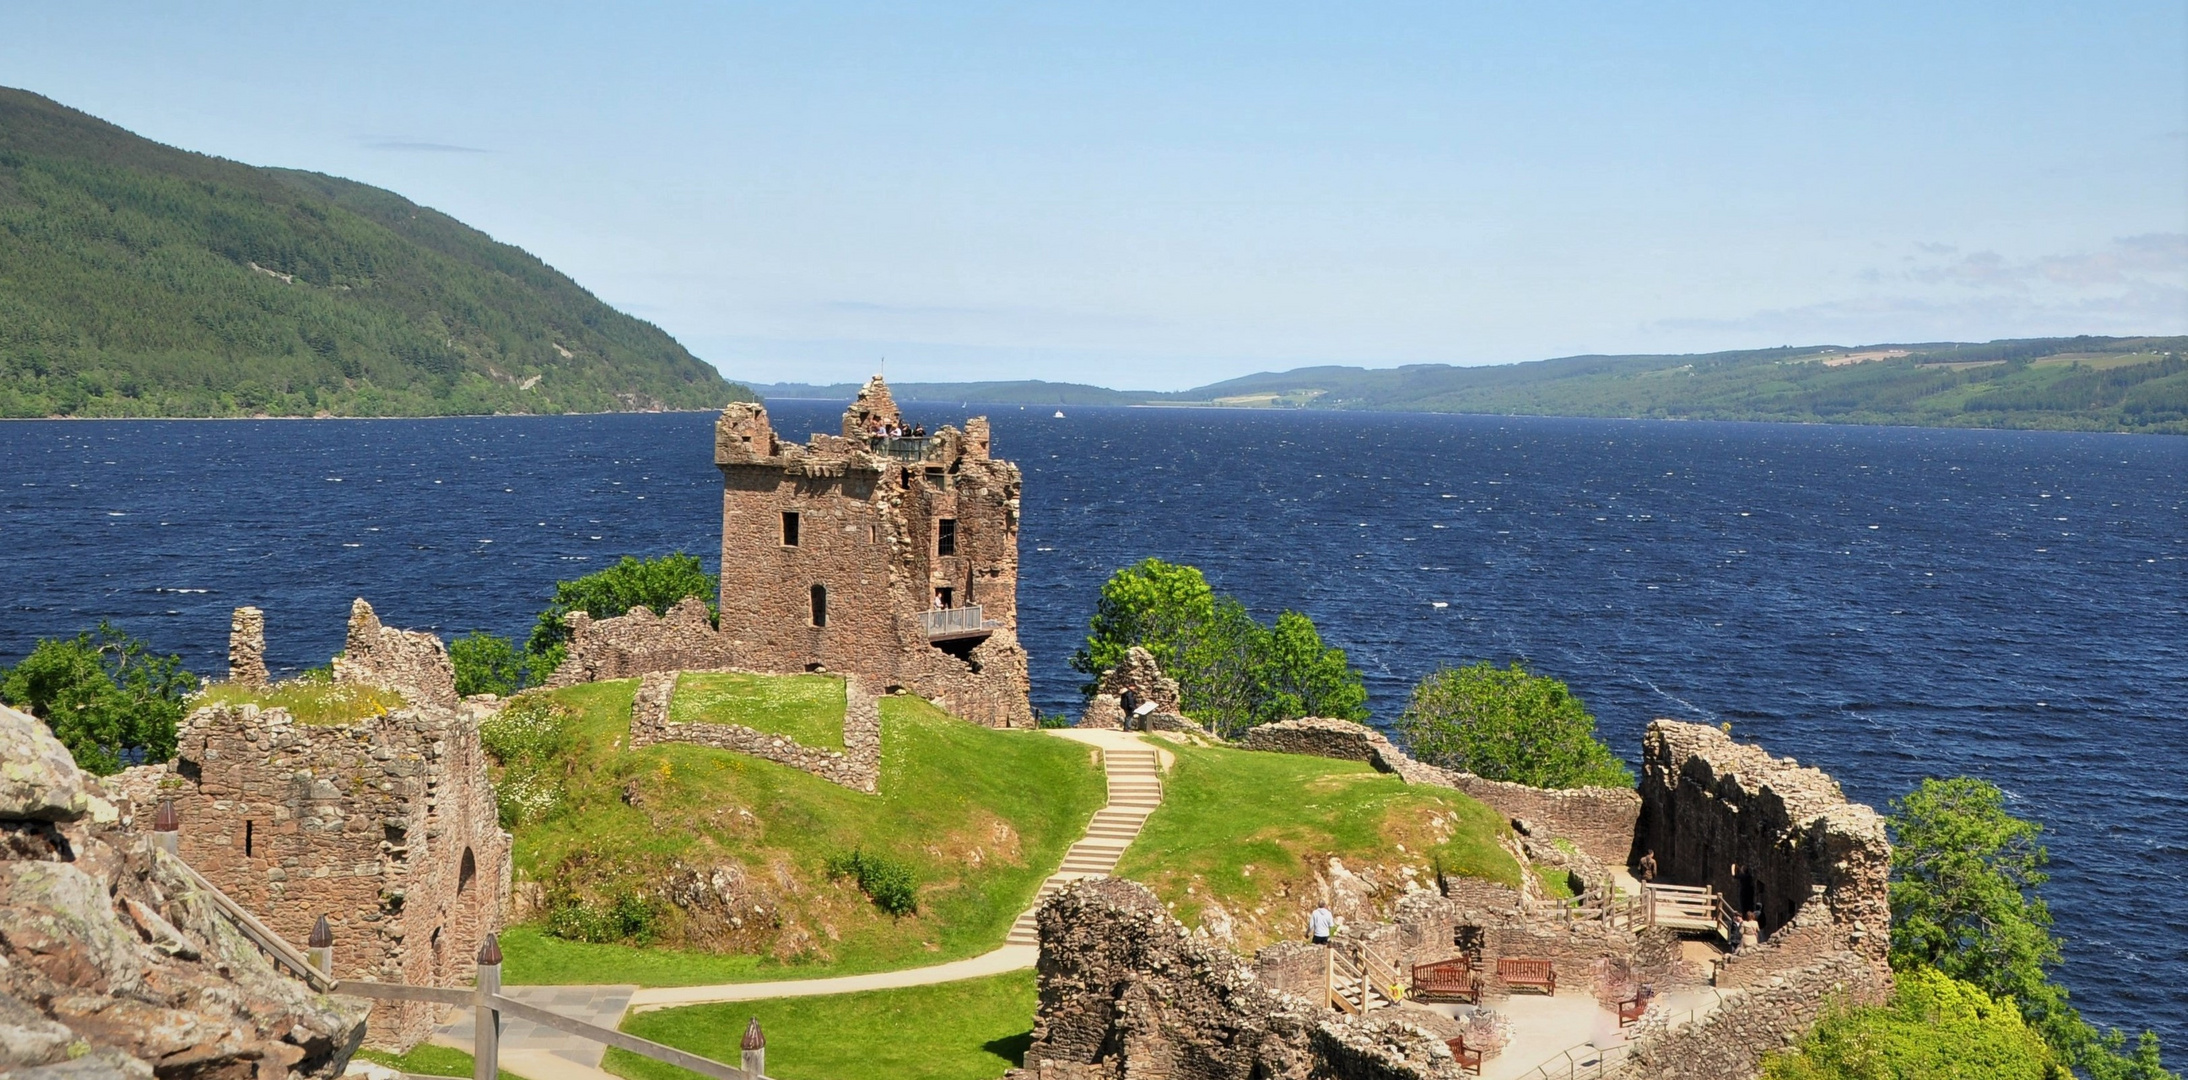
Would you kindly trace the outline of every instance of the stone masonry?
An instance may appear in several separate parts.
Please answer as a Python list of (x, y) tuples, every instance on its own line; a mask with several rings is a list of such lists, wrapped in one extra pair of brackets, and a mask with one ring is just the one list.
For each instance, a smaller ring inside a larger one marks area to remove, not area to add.
[(265, 686), (269, 677), (265, 662), (264, 617), (262, 611), (254, 606), (237, 607), (232, 614), (229, 654), (229, 682), (245, 686)]
[(741, 725), (698, 722), (682, 723), (669, 720), (670, 705), (680, 672), (670, 671), (644, 674), (634, 698), (630, 740), (631, 749), (664, 742), (686, 743), (743, 753), (793, 767), (854, 790), (870, 793), (877, 792), (880, 754), (880, 718), (877, 698), (852, 678), (845, 678), (846, 705), (843, 729), (844, 751), (811, 748), (782, 735), (765, 733)]
[(992, 457), (986, 419), (970, 419), (963, 430), (945, 426), (923, 440), (870, 437), (872, 423), (903, 424), (901, 412), (877, 375), (844, 413), (841, 435), (816, 434), (804, 446), (779, 441), (761, 404), (732, 403), (716, 424), (716, 462), (724, 477), (720, 626), (733, 666), (769, 672), (831, 671), (862, 677), (885, 689), (902, 686), (973, 722), (1000, 727), (1032, 727), (1025, 654), (1015, 636), (1020, 474), (1015, 465)]
[[(481, 707), (454, 702), (452, 672), (436, 638), (382, 627), (361, 599), (350, 623), (350, 652), (336, 663), (337, 679), (397, 690), (411, 702), (400, 709), (345, 724), (302, 724), (285, 709), (247, 705), (200, 707), (183, 722), (174, 763), (129, 769), (114, 781), (144, 819), (163, 797), (173, 800), (180, 819), (180, 852), (184, 860), (293, 944), (305, 941), (316, 919), (325, 914), (335, 934), (335, 975), (449, 987), (466, 982), (481, 938), (501, 927), (510, 891), (510, 835), (502, 830), (478, 732)], [(369, 1040), (374, 1046), (406, 1048), (430, 1032), (435, 1006), (379, 1002), (373, 1008)]]
[(715, 629), (704, 601), (689, 596), (658, 617), (648, 607), (638, 606), (621, 616), (597, 620), (582, 612), (573, 612), (565, 618), (572, 632), (565, 659), (550, 677), (546, 685), (554, 687), (674, 671), (722, 669), (732, 666), (735, 642)]
[(1097, 691), (1086, 707), (1078, 726), (1099, 729), (1118, 729), (1135, 726), (1121, 706), (1123, 695), (1130, 690), (1143, 702), (1152, 702), (1157, 707), (1147, 720), (1162, 717), (1164, 722), (1144, 724), (1148, 730), (1202, 730), (1182, 715), (1182, 693), (1177, 680), (1164, 674), (1150, 651), (1136, 645), (1129, 648), (1124, 659), (1118, 666), (1104, 671), (1097, 681)]

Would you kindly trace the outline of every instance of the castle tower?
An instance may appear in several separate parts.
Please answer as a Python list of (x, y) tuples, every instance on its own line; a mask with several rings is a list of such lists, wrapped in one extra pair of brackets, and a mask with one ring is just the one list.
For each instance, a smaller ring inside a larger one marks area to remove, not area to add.
[(840, 435), (815, 434), (804, 446), (779, 441), (761, 404), (732, 403), (717, 422), (716, 462), (725, 477), (720, 624), (743, 664), (765, 670), (846, 672), (913, 691), (966, 718), (993, 726), (1031, 726), (1025, 655), (1014, 634), (1020, 473), (1015, 465), (990, 457), (987, 420), (970, 419), (964, 430), (946, 426), (921, 439), (871, 436), (877, 425), (909, 425), (881, 377), (874, 376), (845, 412)]

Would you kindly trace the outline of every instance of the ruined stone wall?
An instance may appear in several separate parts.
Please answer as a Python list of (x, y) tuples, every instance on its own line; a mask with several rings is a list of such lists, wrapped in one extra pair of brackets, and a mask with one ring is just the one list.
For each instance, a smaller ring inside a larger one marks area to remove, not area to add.
[(1886, 889), (1891, 853), (1882, 818), (1868, 807), (1848, 802), (1836, 782), (1823, 772), (1739, 743), (1715, 727), (1657, 719), (1643, 738), (1642, 802), (1635, 848), (1655, 851), (1661, 882), (1712, 887), (1738, 909), (1757, 910), (1766, 940), (1790, 923), (1811, 899), (1821, 900), (1847, 947), (1880, 962), (1888, 950), (1889, 910)]
[(369, 603), (360, 597), (353, 601), (344, 654), (333, 661), (335, 681), (399, 690), (411, 703), (451, 710), (457, 706), (453, 669), (444, 644), (432, 633), (399, 630), (383, 626)]
[(1729, 993), (1715, 1012), (1697, 1022), (1666, 1032), (1660, 1015), (1645, 1017), (1633, 1033), (1634, 1048), (1617, 1076), (1622, 1080), (1737, 1080), (1757, 1075), (1764, 1055), (1798, 1041), (1832, 1003), (1881, 1004), (1891, 993), (1887, 972), (1852, 952), (1838, 952), (1806, 967), (1783, 972), (1751, 988)]
[(245, 606), (234, 609), (231, 622), (230, 644), (228, 658), (230, 683), (247, 686), (265, 686), (269, 680), (265, 661), (264, 613), (256, 607)]
[(1040, 910), (1039, 1004), (1025, 1068), (1007, 1074), (1015, 1080), (1117, 1080), (1129, 1077), (1159, 1077), (1168, 1080), (1424, 1080), (1454, 1077), (1457, 1069), (1443, 1043), (1386, 1009), (1363, 1020), (1341, 1020), (1294, 996), (1268, 987), (1237, 955), (1182, 927), (1144, 886), (1120, 879), (1087, 879), (1050, 898)]
[[(315, 920), (324, 914), (335, 932), (336, 976), (452, 986), (466, 981), (483, 934), (499, 929), (510, 891), (510, 835), (500, 830), (475, 716), (428, 707), (411, 707), (346, 725), (299, 724), (284, 710), (244, 705), (200, 708), (181, 727), (175, 766), (132, 770), (119, 784), (145, 803), (171, 796), (180, 817), (182, 858), (293, 944), (305, 941)], [(374, 1046), (407, 1047), (428, 1034), (435, 1011), (430, 1005), (382, 1003), (374, 1008), (370, 1035)]]
[(716, 631), (704, 601), (689, 596), (658, 617), (643, 604), (620, 616), (597, 620), (583, 612), (573, 612), (565, 618), (572, 632), (564, 660), (546, 682), (551, 687), (634, 677), (649, 673), (731, 668), (739, 666), (734, 641)]
[[(987, 440), (945, 426), (908, 460), (867, 445), (861, 414), (897, 415), (878, 378), (845, 415), (845, 436), (816, 435), (803, 447), (777, 440), (761, 405), (732, 403), (717, 424), (716, 461), (724, 476), (720, 627), (734, 665), (770, 672), (830, 671), (862, 676), (883, 687), (904, 687), (961, 717), (992, 726), (1032, 726), (1025, 655), (1014, 634), (1020, 475), (1015, 465), (988, 457)], [(945, 596), (950, 607), (977, 605), (996, 628), (986, 637), (931, 641), (919, 618)], [(943, 521), (951, 522), (951, 551), (942, 550)], [(785, 518), (796, 514), (795, 544)], [(826, 618), (816, 626), (815, 613), (823, 604)]]
[(1393, 773), (1410, 783), (1456, 788), (1509, 818), (1523, 820), (1548, 837), (1563, 837), (1598, 862), (1612, 866), (1628, 865), (1642, 798), (1628, 789), (1594, 787), (1565, 790), (1542, 789), (1488, 779), (1419, 762), (1406, 754), (1379, 731), (1350, 721), (1326, 718), (1308, 718), (1254, 727), (1240, 743), (1246, 748), (1367, 762), (1382, 771)]
[(845, 750), (836, 751), (806, 746), (780, 734), (764, 733), (742, 725), (671, 721), (668, 716), (679, 672), (645, 674), (634, 697), (630, 739), (631, 749), (670, 741), (739, 752), (793, 767), (846, 787), (868, 793), (877, 792), (880, 756), (880, 717), (877, 698), (854, 678), (845, 679), (846, 704), (843, 731)]

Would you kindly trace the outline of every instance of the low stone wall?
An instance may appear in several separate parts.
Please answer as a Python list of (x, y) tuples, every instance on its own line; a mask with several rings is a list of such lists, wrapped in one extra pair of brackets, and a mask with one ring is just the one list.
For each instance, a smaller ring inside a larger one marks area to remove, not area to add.
[(1418, 762), (1373, 728), (1349, 721), (1326, 718), (1308, 718), (1253, 727), (1240, 742), (1245, 748), (1362, 761), (1411, 783), (1456, 788), (1510, 818), (1526, 820), (1548, 836), (1566, 838), (1590, 857), (1609, 866), (1628, 866), (1641, 800), (1637, 792), (1626, 789), (1594, 787), (1565, 790), (1543, 789), (1487, 779)]
[(550, 676), (546, 685), (556, 687), (638, 676), (650, 673), (718, 669), (738, 666), (733, 642), (711, 625), (705, 600), (688, 596), (660, 617), (644, 606), (635, 607), (624, 615), (598, 620), (581, 611), (565, 616), (572, 634), (563, 663)]
[(634, 696), (630, 740), (632, 749), (663, 742), (698, 745), (742, 753), (790, 766), (846, 787), (868, 793), (877, 792), (880, 742), (880, 719), (877, 699), (853, 678), (845, 678), (844, 751), (835, 751), (809, 747), (783, 735), (766, 733), (741, 725), (697, 722), (682, 723), (669, 720), (670, 706), (680, 671), (645, 673)]
[(1728, 995), (1714, 1014), (1670, 1032), (1661, 1030), (1662, 1016), (1645, 1017), (1633, 1036), (1635, 1047), (1617, 1076), (1622, 1080), (1723, 1080), (1756, 1076), (1765, 1054), (1798, 1041), (1825, 1009), (1834, 1003), (1879, 1004), (1890, 994), (1889, 976), (1879, 965), (1851, 952), (1838, 952), (1806, 967), (1783, 973), (1757, 986)]

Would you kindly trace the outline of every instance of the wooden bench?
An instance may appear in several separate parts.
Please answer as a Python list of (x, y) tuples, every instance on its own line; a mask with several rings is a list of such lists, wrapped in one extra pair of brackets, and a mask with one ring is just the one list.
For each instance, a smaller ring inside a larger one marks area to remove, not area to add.
[(1447, 1044), (1461, 1072), (1478, 1075), (1482, 1072), (1483, 1051), (1475, 1049), (1469, 1049), (1466, 1045), (1465, 1040), (1463, 1036), (1447, 1040)]
[(1553, 961), (1548, 960), (1512, 957), (1498, 959), (1497, 974), (1499, 979), (1510, 987), (1539, 989), (1554, 996), (1556, 989), (1556, 979)]
[(1418, 1000), (1453, 999), (1469, 1003), (1478, 1003), (1482, 983), (1474, 968), (1474, 961), (1471, 955), (1462, 954), (1456, 957), (1412, 966), (1410, 996)]
[(1637, 993), (1636, 995), (1619, 1002), (1617, 1008), (1619, 1027), (1624, 1028), (1638, 1021), (1646, 1012), (1654, 996), (1646, 993)]

